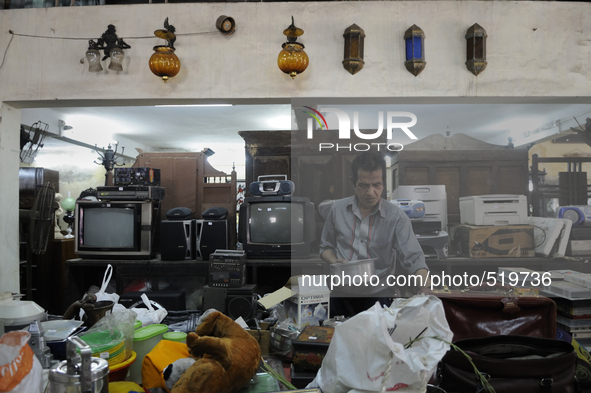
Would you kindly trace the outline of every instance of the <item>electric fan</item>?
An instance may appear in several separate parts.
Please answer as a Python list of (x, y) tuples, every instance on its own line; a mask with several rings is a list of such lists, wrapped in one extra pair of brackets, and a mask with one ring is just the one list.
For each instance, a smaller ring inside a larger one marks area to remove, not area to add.
[(42, 148), (44, 139), (48, 132), (49, 125), (40, 121), (36, 121), (31, 127), (28, 127), (21, 125), (20, 134), (20, 161), (27, 164), (31, 164), (34, 160), (40, 148)]

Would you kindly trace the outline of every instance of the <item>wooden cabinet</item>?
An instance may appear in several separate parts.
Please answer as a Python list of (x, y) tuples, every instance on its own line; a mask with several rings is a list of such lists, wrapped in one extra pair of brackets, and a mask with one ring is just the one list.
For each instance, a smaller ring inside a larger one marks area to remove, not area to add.
[(393, 155), (392, 172), (393, 190), (400, 185), (446, 185), (448, 224), (456, 224), (460, 222), (459, 209), (459, 198), (465, 196), (495, 194), (507, 194), (528, 195), (528, 150), (515, 150), (479, 141), (466, 135), (458, 134), (450, 138), (435, 135), (406, 146), (404, 150)]
[[(165, 197), (162, 201), (161, 217), (164, 221), (168, 210), (179, 207), (190, 208), (193, 212), (193, 218), (201, 220), (203, 211), (213, 207), (222, 207), (228, 209), (228, 218), (232, 223), (236, 223), (236, 196), (237, 192), (236, 177), (236, 172), (232, 171), (230, 175), (215, 169), (207, 162), (207, 156), (200, 152), (174, 152), (170, 153), (142, 153), (137, 157), (134, 167), (147, 167), (160, 169), (161, 175), (161, 186), (165, 188)], [(230, 231), (230, 248), (234, 248), (236, 243), (236, 231)]]

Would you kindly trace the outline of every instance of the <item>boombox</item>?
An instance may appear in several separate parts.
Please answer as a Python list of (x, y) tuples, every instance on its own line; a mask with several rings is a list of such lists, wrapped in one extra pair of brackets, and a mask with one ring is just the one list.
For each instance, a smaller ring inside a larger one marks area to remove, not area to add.
[[(267, 175), (265, 176), (260, 176), (257, 178), (258, 182), (252, 182), (249, 187), (250, 195), (256, 196), (260, 196), (275, 195), (279, 196), (290, 195), (294, 192), (295, 188), (294, 183), (288, 180), (286, 175)], [(260, 181), (264, 178), (269, 178), (272, 177), (283, 177), (283, 180), (272, 180)]]
[(402, 209), (410, 219), (422, 219), (425, 215), (425, 204), (421, 201), (417, 200), (405, 199), (395, 199), (390, 202)]
[(581, 205), (579, 206), (566, 206), (558, 207), (557, 213), (557, 217), (571, 220), (573, 222), (572, 226), (591, 226), (591, 206), (587, 205)]

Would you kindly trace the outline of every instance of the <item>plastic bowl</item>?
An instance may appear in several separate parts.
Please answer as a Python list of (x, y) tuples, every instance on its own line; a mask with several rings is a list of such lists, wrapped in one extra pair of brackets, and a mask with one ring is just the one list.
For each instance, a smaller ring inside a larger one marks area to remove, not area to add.
[(109, 367), (110, 370), (108, 378), (109, 382), (125, 381), (130, 366), (136, 361), (137, 355), (135, 351), (132, 351), (132, 355), (128, 359), (123, 362), (114, 365)]

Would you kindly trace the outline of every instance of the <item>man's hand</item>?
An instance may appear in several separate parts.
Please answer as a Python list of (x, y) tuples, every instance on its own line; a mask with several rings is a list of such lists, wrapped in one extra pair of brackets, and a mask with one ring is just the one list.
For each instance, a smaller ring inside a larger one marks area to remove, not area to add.
[(347, 263), (347, 261), (343, 259), (339, 258), (337, 258), (333, 250), (326, 250), (320, 255), (321, 259), (330, 264), (345, 263)]
[(420, 275), (422, 278), (421, 283), (422, 281), (423, 287), (427, 287), (430, 286), (430, 279), (429, 272), (428, 270), (423, 268), (424, 269), (420, 269), (415, 272), (416, 275)]

